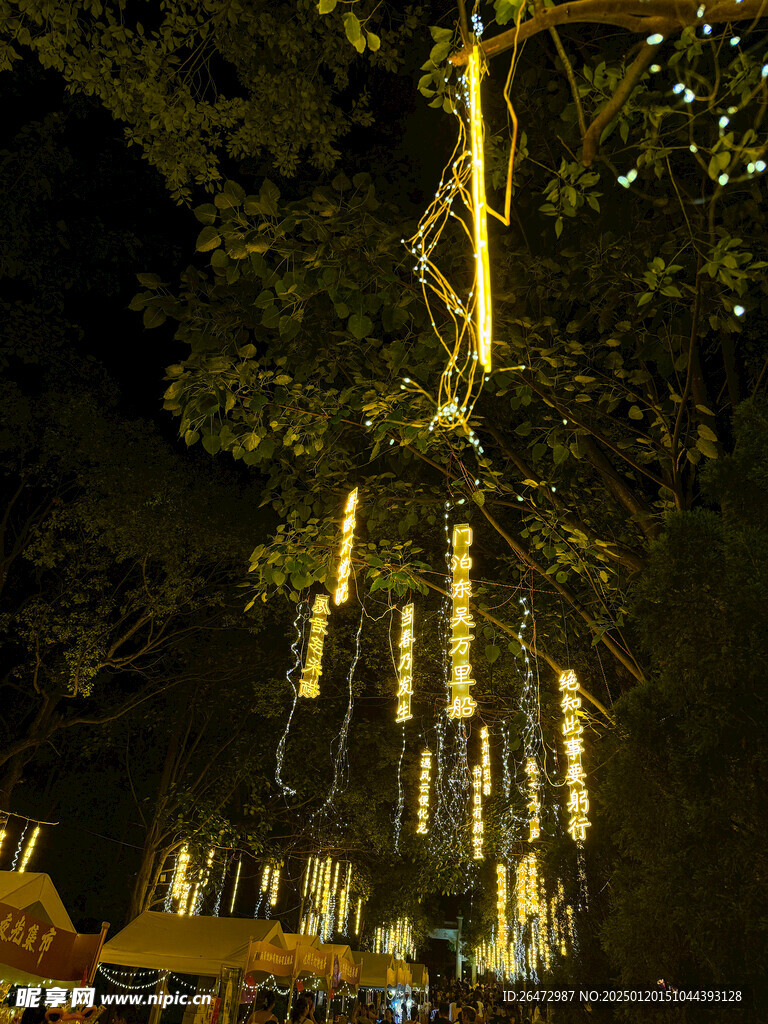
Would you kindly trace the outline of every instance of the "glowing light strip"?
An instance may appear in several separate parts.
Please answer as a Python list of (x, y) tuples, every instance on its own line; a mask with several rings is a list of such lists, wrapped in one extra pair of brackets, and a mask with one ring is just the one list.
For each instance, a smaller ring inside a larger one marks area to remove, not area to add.
[(280, 876), (281, 872), (280, 865), (274, 868), (272, 875), (270, 893), (270, 903), (272, 907), (276, 906), (278, 901)]
[(582, 736), (583, 730), (579, 717), (581, 699), (578, 695), (579, 684), (574, 671), (570, 670), (561, 674), (559, 685), (562, 695), (561, 705), (564, 715), (563, 727), (564, 743), (568, 764), (565, 781), (569, 788), (569, 801), (568, 805), (569, 819), (568, 831), (575, 842), (582, 842), (586, 836), (586, 830), (591, 824), (588, 818), (589, 804), (588, 794), (585, 785), (586, 774), (582, 766), (581, 758), (584, 748)]
[(396, 722), (401, 723), (412, 719), (411, 703), (413, 691), (413, 657), (414, 635), (414, 605), (410, 603), (402, 608), (401, 616), (400, 659), (398, 669), (398, 706)]
[(485, 371), (489, 372), (492, 366), (491, 345), (492, 319), (487, 220), (487, 207), (485, 187), (484, 144), (484, 129), (482, 113), (480, 85), (481, 77), (481, 60), (479, 47), (474, 47), (470, 54), (467, 69), (470, 102), (469, 107), (470, 136), (472, 167), (472, 194), (476, 267), (476, 305), (478, 358)]
[(473, 794), (472, 835), (473, 857), (477, 861), (483, 859), (483, 840), (484, 824), (482, 814), (482, 769), (481, 765), (474, 765), (473, 770)]
[(505, 947), (507, 940), (507, 918), (506, 914), (507, 906), (507, 889), (506, 866), (500, 862), (497, 866), (497, 914), (498, 942), (500, 946)]
[(362, 898), (359, 898), (358, 901), (355, 918), (355, 933), (358, 937), (360, 934), (361, 926)]
[(452, 540), (453, 554), (451, 559), (453, 615), (451, 621), (451, 644), (452, 674), (451, 678), (452, 700), (447, 712), (451, 718), (464, 718), (473, 716), (477, 706), (470, 694), (470, 688), (475, 682), (471, 677), (469, 655), (475, 622), (470, 615), (469, 604), (472, 591), (468, 573), (472, 564), (469, 552), (473, 537), (471, 528), (466, 523), (454, 527)]
[(24, 872), (28, 864), (37, 841), (38, 836), (40, 832), (40, 826), (36, 826), (28, 842), (19, 867), (20, 874)]
[(302, 671), (299, 692), (300, 697), (316, 698), (319, 694), (319, 681), (322, 670), (322, 657), (325, 637), (327, 630), (327, 620), (329, 613), (329, 599), (327, 595), (317, 594), (313, 606), (310, 633), (306, 663)]
[(230, 906), (230, 914), (232, 914), (234, 910), (238, 889), (242, 864), (242, 855), (238, 862), (233, 891)]
[(421, 756), (421, 767), (417, 815), (418, 821), (416, 832), (420, 834), (427, 834), (429, 830), (429, 802), (432, 760), (432, 754), (430, 750), (423, 750)]
[(481, 731), (481, 760), (483, 784), (483, 796), (490, 796), (492, 788), (491, 783), (490, 749), (489, 740), (489, 732), (488, 727), (483, 727)]
[(537, 762), (534, 757), (527, 757), (525, 765), (525, 769), (528, 781), (528, 792), (529, 832), (528, 841), (534, 841), (540, 837), (540, 812), (541, 808), (540, 797), (540, 774)]
[(347, 601), (349, 595), (348, 584), (351, 566), (351, 557), (354, 534), (358, 493), (358, 489), (356, 488), (349, 494), (345, 508), (342, 532), (342, 538), (337, 575), (337, 588), (335, 594), (335, 604), (339, 605)]

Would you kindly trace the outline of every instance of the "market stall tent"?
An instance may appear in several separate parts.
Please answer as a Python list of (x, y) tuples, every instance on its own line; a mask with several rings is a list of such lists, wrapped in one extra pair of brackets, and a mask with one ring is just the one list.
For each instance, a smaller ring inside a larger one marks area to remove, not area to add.
[(413, 963), (408, 966), (410, 966), (412, 977), (411, 985), (414, 990), (425, 991), (429, 989), (429, 976), (427, 967), (423, 964), (417, 963)]
[(179, 974), (216, 977), (223, 967), (243, 968), (246, 960), (251, 939), (269, 943), (281, 949), (286, 948), (281, 926), (278, 921), (200, 916), (187, 916), (145, 910), (104, 946), (100, 959), (104, 963), (130, 967), (170, 971)]
[(0, 871), (0, 902), (30, 914), (60, 929), (71, 932), (76, 930), (49, 875), (42, 873), (21, 873), (17, 871)]
[(0, 874), (0, 979), (6, 983), (28, 983), (53, 982), (67, 986), (92, 977), (96, 962), (109, 925), (104, 921), (100, 934), (88, 935), (77, 932), (50, 877), (46, 874), (2, 870)]
[(353, 956), (357, 962), (362, 962), (362, 969), (360, 986), (364, 988), (385, 989), (396, 984), (396, 978), (395, 961), (391, 954), (382, 954), (354, 951)]

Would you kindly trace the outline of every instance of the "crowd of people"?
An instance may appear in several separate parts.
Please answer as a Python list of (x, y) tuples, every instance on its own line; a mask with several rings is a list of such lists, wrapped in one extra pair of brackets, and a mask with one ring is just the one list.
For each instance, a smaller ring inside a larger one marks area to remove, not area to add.
[[(549, 1024), (554, 1020), (553, 1009), (534, 1004), (530, 1006), (518, 1003), (505, 1001), (503, 988), (497, 984), (473, 986), (456, 982), (450, 987), (436, 990), (433, 995), (420, 1002), (390, 1004), (384, 998), (378, 1003), (366, 1001), (364, 994), (359, 994), (349, 1008), (349, 1012), (334, 1015), (333, 1024), (435, 1024)], [(291, 1024), (326, 1024), (324, 1009), (316, 1006), (314, 997), (309, 993), (303, 993), (292, 1002), (290, 1013)], [(275, 993), (262, 990), (256, 1003), (257, 1007), (248, 1018), (247, 1024), (279, 1024), (275, 1011)]]

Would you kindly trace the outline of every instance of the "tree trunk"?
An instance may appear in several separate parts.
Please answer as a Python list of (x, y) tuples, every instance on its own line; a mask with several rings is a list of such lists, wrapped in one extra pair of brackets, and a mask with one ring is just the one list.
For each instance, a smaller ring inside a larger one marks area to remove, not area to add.
[(24, 769), (35, 758), (38, 748), (49, 738), (51, 720), (60, 700), (57, 695), (45, 695), (42, 704), (28, 728), (23, 738), (29, 744), (4, 758), (0, 753), (0, 763), (2, 770), (0, 777), (0, 810), (11, 810), (11, 800), (14, 789), (22, 781)]

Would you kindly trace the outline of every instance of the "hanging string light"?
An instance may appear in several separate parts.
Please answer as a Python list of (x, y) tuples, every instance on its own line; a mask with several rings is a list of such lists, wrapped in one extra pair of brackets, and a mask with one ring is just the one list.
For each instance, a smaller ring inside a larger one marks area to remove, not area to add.
[(337, 575), (337, 586), (334, 599), (337, 606), (347, 601), (349, 594), (348, 584), (351, 566), (351, 557), (355, 526), (358, 491), (356, 487), (349, 495), (345, 506), (342, 530), (342, 538)]
[(40, 831), (40, 827), (38, 824), (34, 829), (25, 849), (19, 868), (19, 872), (24, 873), (34, 850)]
[(319, 694), (319, 681), (322, 670), (322, 656), (329, 612), (329, 597), (324, 594), (317, 594), (313, 605), (307, 656), (306, 662), (302, 672), (299, 690), (299, 697), (316, 698)]
[(363, 901), (361, 897), (358, 900), (356, 912), (355, 917), (355, 935), (359, 937), (361, 933), (361, 929), (362, 909)]
[(297, 608), (297, 612), (294, 622), (295, 637), (291, 649), (293, 656), (293, 663), (286, 673), (286, 678), (293, 691), (293, 701), (286, 725), (277, 747), (276, 756), (276, 781), (285, 796), (296, 796), (296, 791), (286, 785), (282, 776), (286, 748), (293, 717), (297, 706), (300, 690), (296, 685), (293, 678), (296, 672), (301, 672), (302, 666), (302, 648), (304, 632), (305, 615), (308, 614), (308, 602), (300, 602)]
[(16, 870), (16, 866), (23, 847), (24, 841), (29, 825), (29, 821), (26, 821), (23, 829), (21, 833), (12, 863), (11, 870)]
[(277, 906), (278, 901), (281, 870), (280, 864), (273, 869), (271, 880), (270, 891), (270, 906), (273, 908)]
[(525, 765), (525, 769), (527, 778), (528, 802), (527, 808), (529, 816), (529, 830), (528, 841), (534, 841), (540, 837), (540, 812), (541, 808), (540, 793), (540, 772), (535, 757), (527, 757)]

